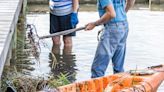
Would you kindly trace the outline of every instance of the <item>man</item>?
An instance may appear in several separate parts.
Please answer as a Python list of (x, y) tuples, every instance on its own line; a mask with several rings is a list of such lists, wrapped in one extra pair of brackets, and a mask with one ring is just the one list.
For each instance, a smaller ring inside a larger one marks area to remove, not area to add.
[(134, 3), (135, 0), (127, 0), (127, 2), (124, 1), (126, 0), (99, 0), (97, 1), (98, 9), (100, 17), (97, 21), (89, 23), (86, 26), (86, 31), (88, 30), (92, 30), (95, 26), (103, 24), (104, 26), (104, 31), (102, 35), (101, 36), (94, 59), (91, 70), (92, 74), (92, 78), (104, 76), (106, 70), (110, 60), (111, 58), (113, 65), (113, 72), (116, 73), (122, 72), (124, 71), (123, 64), (124, 66), (124, 61), (126, 49), (126, 41), (128, 33), (128, 25), (126, 13)]
[[(78, 23), (77, 13), (78, 11), (79, 5), (79, 1), (77, 0), (49, 0), (50, 14), (50, 32), (51, 34), (54, 33), (70, 29), (75, 28)], [(64, 46), (68, 47), (72, 47), (72, 36), (75, 36), (75, 32), (73, 33), (69, 33), (71, 34), (65, 35), (63, 36)], [(60, 36), (56, 36), (52, 38), (53, 42), (53, 45), (61, 45), (61, 41), (60, 43), (61, 38)]]

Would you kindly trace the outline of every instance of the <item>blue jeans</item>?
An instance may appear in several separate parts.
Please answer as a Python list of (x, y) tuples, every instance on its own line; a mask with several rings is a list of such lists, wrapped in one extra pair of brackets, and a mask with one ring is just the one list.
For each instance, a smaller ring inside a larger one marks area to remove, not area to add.
[(122, 72), (124, 71), (123, 64), (124, 66), (124, 61), (126, 49), (126, 41), (128, 34), (129, 29), (128, 28), (128, 22), (126, 21), (122, 21), (124, 22), (119, 22), (107, 24), (105, 26), (104, 32), (101, 37), (96, 52), (92, 66), (91, 70), (92, 76), (91, 76), (92, 78), (104, 76), (106, 70), (108, 66), (110, 60), (112, 60), (113, 68), (113, 72), (116, 73)]

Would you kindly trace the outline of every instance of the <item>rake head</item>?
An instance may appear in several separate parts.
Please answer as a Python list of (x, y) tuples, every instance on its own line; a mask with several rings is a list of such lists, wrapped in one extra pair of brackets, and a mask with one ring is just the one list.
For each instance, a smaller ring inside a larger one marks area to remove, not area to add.
[(27, 24), (27, 37), (29, 41), (29, 43), (31, 46), (31, 51), (33, 55), (36, 59), (39, 59), (39, 57), (41, 50), (39, 41), (39, 37), (37, 33), (35, 25), (31, 24)]

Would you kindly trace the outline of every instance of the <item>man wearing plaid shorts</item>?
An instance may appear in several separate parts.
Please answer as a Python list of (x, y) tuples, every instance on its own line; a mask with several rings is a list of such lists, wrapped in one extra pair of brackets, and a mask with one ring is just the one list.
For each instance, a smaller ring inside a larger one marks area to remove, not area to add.
[[(77, 0), (49, 0), (50, 14), (50, 32), (51, 34), (54, 33), (70, 29), (75, 28), (78, 23), (78, 19), (77, 14), (79, 6), (79, 1)], [(72, 36), (75, 36), (76, 35), (74, 31), (73, 33), (67, 34), (69, 35), (64, 35), (63, 38), (64, 46), (67, 47), (72, 47)], [(57, 45), (60, 46), (61, 44), (61, 38), (60, 36), (56, 36), (52, 38), (53, 42), (53, 45)]]

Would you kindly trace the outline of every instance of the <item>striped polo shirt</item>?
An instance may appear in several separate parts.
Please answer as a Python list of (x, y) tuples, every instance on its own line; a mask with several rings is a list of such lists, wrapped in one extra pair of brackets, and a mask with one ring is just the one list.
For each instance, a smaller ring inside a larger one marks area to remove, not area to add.
[(60, 16), (68, 15), (68, 14), (72, 13), (72, 0), (49, 0), (49, 2), (50, 12), (55, 15)]

